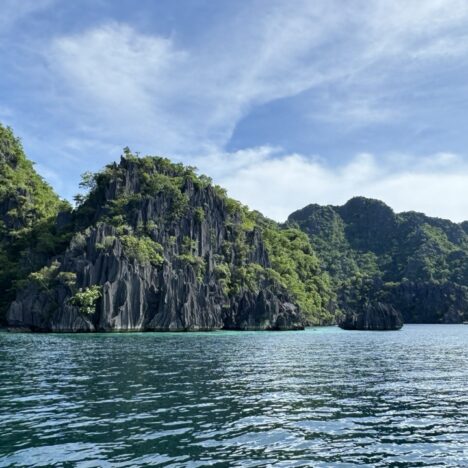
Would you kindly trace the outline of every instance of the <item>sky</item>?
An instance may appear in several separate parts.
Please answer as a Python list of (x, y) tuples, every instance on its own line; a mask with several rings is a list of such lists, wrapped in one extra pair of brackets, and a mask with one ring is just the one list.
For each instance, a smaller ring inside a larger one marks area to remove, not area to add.
[(125, 145), (143, 155), (159, 155), (194, 166), (228, 189), (229, 195), (277, 220), (284, 221), (290, 213), (311, 203), (340, 204), (357, 195), (381, 199), (398, 212), (413, 210), (459, 222), (468, 218), (468, 2), (464, 0), (241, 0), (74, 0), (0, 0), (0, 122), (13, 128), (39, 172), (61, 196), (70, 200), (77, 191), (81, 172), (98, 169), (119, 158)]

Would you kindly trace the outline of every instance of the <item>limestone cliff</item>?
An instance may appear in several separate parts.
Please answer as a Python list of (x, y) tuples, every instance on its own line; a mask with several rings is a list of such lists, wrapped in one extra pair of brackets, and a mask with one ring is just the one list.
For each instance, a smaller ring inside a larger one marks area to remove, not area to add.
[[(27, 277), (7, 313), (7, 324), (13, 329), (28, 329), (36, 331), (141, 331), (146, 330), (169, 331), (230, 329), (249, 330), (302, 329), (305, 322), (304, 311), (310, 316), (326, 314), (332, 298), (309, 243), (300, 233), (289, 230), (283, 233), (279, 226), (230, 199), (207, 178), (196, 176), (193, 170), (161, 158), (137, 158), (128, 152), (119, 163), (108, 166), (101, 173), (88, 177), (89, 194), (83, 198), (74, 213), (59, 215), (57, 223), (68, 225), (73, 236), (64, 252), (51, 258), (47, 265)], [(294, 242), (298, 245), (302, 264), (308, 265), (307, 283), (297, 276), (294, 292), (288, 275), (298, 274), (299, 268), (287, 264), (289, 270), (280, 271), (283, 257), (290, 259), (295, 256), (279, 249)], [(282, 246), (273, 245), (277, 240), (275, 236), (281, 236)], [(299, 246), (298, 239), (307, 245)]]

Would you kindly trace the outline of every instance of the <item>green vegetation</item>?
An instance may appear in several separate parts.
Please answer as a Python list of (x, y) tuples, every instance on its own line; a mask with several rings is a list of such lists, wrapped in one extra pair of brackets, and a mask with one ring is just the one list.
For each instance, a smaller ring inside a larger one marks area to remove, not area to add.
[(39, 269), (47, 262), (48, 257), (62, 250), (69, 240), (68, 232), (58, 229), (54, 222), (59, 211), (70, 211), (70, 206), (56, 196), (51, 188), (34, 170), (33, 163), (26, 158), (20, 140), (15, 137), (11, 129), (0, 125), (0, 289), (2, 293), (0, 299), (0, 325), (8, 306), (16, 294), (16, 284), (30, 273)]
[[(127, 147), (119, 164), (110, 164), (98, 173), (84, 172), (75, 209), (58, 198), (26, 158), (20, 142), (9, 129), (0, 125), (0, 308), (0, 321), (19, 288), (34, 285), (42, 291), (50, 291), (59, 286), (68, 288), (72, 303), (85, 313), (92, 313), (101, 293), (99, 285), (76, 292), (77, 271), (63, 271), (64, 258), (74, 257), (78, 264), (100, 257), (115, 255), (120, 244), (124, 256), (143, 265), (161, 266), (165, 262), (174, 269), (192, 270), (201, 286), (220, 285), (225, 305), (237, 300), (245, 293), (268, 289), (299, 305), (311, 324), (331, 323), (340, 308), (358, 308), (371, 301), (389, 302), (406, 310), (407, 316), (427, 317), (431, 312), (418, 312), (431, 302), (434, 308), (446, 303), (444, 314), (453, 318), (468, 308), (468, 221), (459, 225), (413, 212), (396, 214), (382, 202), (359, 197), (340, 207), (311, 205), (292, 214), (285, 225), (279, 225), (227, 196), (226, 190), (214, 184), (210, 178), (196, 173), (196, 169), (161, 157), (136, 157)], [(93, 235), (98, 227), (102, 229), (98, 243)]]
[(60, 265), (59, 261), (53, 261), (50, 266), (45, 266), (39, 270), (35, 272), (30, 273), (28, 278), (31, 282), (35, 283), (40, 287), (47, 290), (50, 289), (57, 276)]
[(75, 272), (69, 272), (63, 271), (58, 273), (57, 277), (56, 277), (59, 282), (67, 286), (73, 291), (75, 289), (77, 276)]
[(214, 267), (214, 274), (218, 282), (221, 286), (224, 293), (227, 295), (229, 294), (231, 286), (231, 270), (228, 264), (224, 263), (220, 263)]
[(330, 306), (334, 301), (334, 295), (331, 290), (328, 275), (321, 272), (319, 261), (312, 248), (309, 240), (305, 234), (299, 230), (292, 228), (280, 230), (268, 228), (264, 230), (265, 243), (270, 256), (272, 276), (290, 292), (297, 301), (303, 311), (309, 316), (310, 320), (319, 323), (328, 323), (334, 320)]
[[(341, 305), (359, 308), (366, 302), (385, 301), (400, 305), (404, 314), (411, 320), (415, 313), (406, 303), (402, 304), (401, 293), (411, 297), (421, 293), (434, 294), (434, 307), (442, 307), (440, 302), (445, 290), (468, 287), (468, 236), (462, 225), (412, 212), (397, 214), (380, 201), (359, 197), (351, 200), (345, 205), (340, 207), (311, 205), (292, 214), (289, 218), (289, 224), (298, 227), (308, 235), (320, 259), (322, 267), (331, 274), (334, 289), (339, 291)], [(459, 310), (464, 307), (462, 300), (446, 298), (444, 304)], [(410, 294), (408, 288), (414, 288)]]
[(206, 265), (205, 261), (202, 257), (196, 256), (189, 254), (182, 254), (177, 256), (177, 259), (181, 261), (191, 265), (193, 268), (198, 281), (201, 282), (205, 273), (206, 269)]
[[(189, 207), (187, 188), (191, 185), (200, 190), (206, 187), (211, 183), (211, 179), (196, 175), (195, 168), (179, 163), (175, 164), (166, 158), (158, 157), (138, 157), (132, 154), (127, 147), (124, 151), (125, 156), (120, 165), (114, 164), (107, 165), (102, 171), (94, 174), (87, 172), (82, 175), (82, 181), (80, 185), (87, 193), (81, 193), (74, 198), (77, 203), (77, 221), (83, 228), (97, 221), (96, 214), (101, 211), (97, 207), (102, 207), (105, 214), (100, 213), (99, 218), (116, 226), (126, 223), (131, 225), (134, 216), (145, 202), (150, 199), (164, 198), (167, 205), (165, 211), (165, 222), (178, 222), (186, 213)], [(106, 194), (106, 188), (111, 184), (115, 184), (117, 191), (114, 197), (108, 198)], [(127, 183), (134, 183), (133, 190), (128, 191)]]
[[(205, 259), (200, 256), (197, 240), (187, 235), (166, 237), (163, 246), (154, 242), (149, 236), (154, 230), (165, 231), (179, 230), (178, 225), (189, 217), (200, 225), (206, 218), (205, 208), (191, 198), (202, 191), (215, 199), (227, 232), (217, 256), (213, 273), (227, 296), (241, 294), (243, 290), (259, 291), (263, 287), (274, 285), (288, 292), (313, 324), (333, 321), (333, 306), (335, 298), (328, 275), (321, 272), (319, 262), (306, 236), (298, 230), (280, 226), (228, 197), (225, 190), (213, 184), (209, 177), (196, 175), (195, 168), (172, 163), (168, 159), (159, 157), (135, 157), (127, 147), (121, 165), (108, 165), (100, 173), (92, 175), (85, 173), (81, 188), (88, 188), (89, 193), (81, 198), (77, 211), (77, 219), (85, 226), (97, 221), (94, 213), (101, 211), (100, 220), (114, 225), (128, 257), (143, 263), (162, 264), (164, 250), (174, 251), (178, 260), (192, 266), (199, 281), (203, 280), (207, 267)], [(148, 206), (162, 207), (156, 224), (152, 219), (142, 223), (139, 216)], [(267, 256), (266, 263), (254, 261), (252, 257), (258, 248), (266, 248)], [(109, 199), (103, 197), (110, 185), (116, 187), (115, 196)], [(210, 243), (216, 243), (216, 232), (211, 232)]]
[(18, 280), (15, 285), (18, 289), (25, 288), (34, 285), (43, 291), (51, 292), (53, 288), (59, 284), (67, 286), (71, 291), (75, 291), (77, 276), (75, 272), (60, 271), (61, 265), (58, 260), (53, 260), (50, 265), (45, 266), (36, 271), (32, 272), (24, 279)]
[(95, 246), (97, 250), (108, 250), (113, 247), (116, 237), (114, 236), (107, 236), (103, 239), (102, 243), (96, 243)]
[(88, 315), (93, 314), (96, 310), (96, 306), (98, 301), (102, 295), (102, 287), (97, 285), (93, 285), (83, 290), (80, 290), (73, 295), (70, 299), (70, 304), (79, 308), (80, 312)]
[(34, 169), (33, 163), (26, 158), (20, 140), (13, 135), (11, 128), (5, 128), (0, 123), (0, 203), (9, 200), (11, 205), (16, 205), (7, 211), (4, 219), (5, 227), (12, 229), (8, 234), (18, 237), (24, 235), (26, 230), (31, 229), (34, 223), (41, 219), (47, 219), (55, 216), (66, 204), (56, 196), (51, 188)]
[(146, 264), (150, 263), (155, 266), (161, 266), (164, 260), (162, 246), (147, 236), (138, 237), (131, 235), (125, 235), (120, 237), (124, 250), (126, 256), (137, 261), (142, 264)]
[(205, 218), (205, 212), (202, 207), (196, 207), (194, 211), (194, 217), (197, 222), (201, 223)]

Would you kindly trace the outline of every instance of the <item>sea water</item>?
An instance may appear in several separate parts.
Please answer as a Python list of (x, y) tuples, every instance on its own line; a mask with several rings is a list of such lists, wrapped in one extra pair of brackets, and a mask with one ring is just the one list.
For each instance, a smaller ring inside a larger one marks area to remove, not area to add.
[(0, 467), (32, 466), (97, 467), (168, 466), (174, 467), (227, 466), (351, 466), (362, 464), (373, 466), (468, 466), (468, 325), (406, 325), (400, 332), (358, 332), (329, 327), (290, 332), (252, 332), (89, 334), (20, 334), (0, 333)]

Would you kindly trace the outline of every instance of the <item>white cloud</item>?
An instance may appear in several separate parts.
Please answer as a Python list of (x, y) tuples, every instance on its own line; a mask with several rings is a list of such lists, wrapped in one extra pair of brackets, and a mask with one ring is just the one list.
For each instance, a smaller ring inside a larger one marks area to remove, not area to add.
[(414, 52), (413, 56), (418, 59), (448, 59), (459, 58), (468, 55), (468, 36), (463, 34), (455, 37), (446, 37), (438, 38), (424, 46)]
[(278, 148), (260, 147), (233, 153), (213, 154), (209, 159), (201, 158), (196, 161), (201, 171), (215, 174), (215, 181), (226, 187), (231, 196), (279, 221), (285, 220), (290, 213), (311, 203), (328, 204), (342, 204), (354, 196), (360, 195), (383, 200), (397, 211), (420, 211), (430, 215), (460, 221), (468, 219), (468, 165), (460, 156), (446, 153), (418, 157), (407, 155), (390, 155), (379, 157), (369, 154), (359, 154), (346, 164), (332, 168), (319, 159), (297, 154), (281, 154)]
[(310, 120), (317, 120), (336, 124), (340, 125), (341, 130), (351, 130), (368, 126), (370, 124), (383, 123), (391, 121), (396, 121), (403, 116), (402, 110), (394, 107), (382, 96), (363, 96), (357, 95), (351, 92), (348, 96), (338, 99), (334, 97), (326, 99), (323, 98), (319, 101), (322, 106), (320, 113), (312, 112), (308, 116)]
[(137, 139), (152, 136), (154, 142), (160, 139), (163, 147), (176, 149), (176, 144), (180, 137), (175, 130), (183, 131), (181, 127), (173, 128), (165, 110), (172, 99), (174, 70), (186, 59), (184, 52), (175, 49), (170, 39), (139, 34), (126, 25), (115, 23), (85, 31), (80, 35), (57, 38), (48, 52), (48, 59), (52, 68), (67, 84), (67, 91), (71, 96), (71, 105), (86, 116), (84, 132), (100, 138), (107, 136), (111, 137), (117, 133)]
[(372, 59), (379, 59), (383, 56), (391, 57), (395, 56), (400, 60), (415, 54), (420, 50), (426, 49), (428, 45), (436, 43), (442, 38), (453, 35), (457, 28), (465, 29), (468, 16), (468, 3), (463, 0), (426, 0), (422, 2), (418, 0), (383, 0), (385, 1), (369, 2), (371, 9), (368, 25), (370, 38), (377, 40), (370, 41), (367, 56)]
[(72, 96), (71, 105), (91, 119), (101, 122), (97, 127), (102, 134), (102, 125), (135, 138), (135, 134), (142, 140), (156, 142), (161, 152), (177, 152), (187, 148), (198, 149), (226, 143), (238, 121), (253, 105), (296, 94), (326, 79), (320, 70), (315, 71), (312, 65), (303, 68), (301, 61), (311, 48), (319, 45), (324, 37), (325, 24), (311, 29), (306, 17), (299, 14), (280, 17), (280, 10), (274, 8), (266, 18), (255, 21), (246, 12), (243, 21), (244, 34), (239, 34), (238, 24), (225, 24), (222, 31), (213, 30), (204, 45), (197, 49), (185, 49), (177, 46), (171, 38), (141, 33), (127, 25), (119, 23), (106, 24), (72, 36), (60, 37), (54, 40), (46, 56), (53, 73), (60, 77), (66, 93)]
[[(111, 113), (118, 109), (125, 111), (130, 107), (151, 104), (144, 101), (152, 87), (156, 88), (167, 82), (164, 77), (170, 70), (172, 63), (178, 59), (178, 53), (174, 50), (171, 40), (159, 37), (139, 35), (128, 26), (121, 24), (108, 24), (102, 27), (89, 30), (82, 35), (62, 37), (55, 40), (52, 51), (52, 62), (59, 62), (64, 76), (68, 78), (73, 86), (105, 106), (111, 106)], [(153, 94), (151, 100), (158, 99)]]

